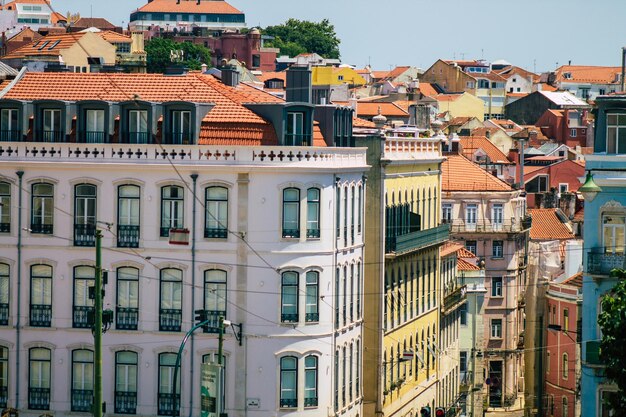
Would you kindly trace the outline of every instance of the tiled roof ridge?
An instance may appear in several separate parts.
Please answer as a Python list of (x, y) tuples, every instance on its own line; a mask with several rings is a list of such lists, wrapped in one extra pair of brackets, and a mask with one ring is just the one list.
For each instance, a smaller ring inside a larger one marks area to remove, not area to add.
[[(450, 154), (444, 162), (442, 168), (442, 190), (453, 192), (480, 192), (484, 191), (497, 192), (510, 192), (514, 190), (509, 184), (486, 171), (477, 164), (473, 162), (463, 155), (457, 154)], [(463, 169), (462, 177), (455, 177), (462, 174), (458, 172), (451, 172), (453, 163), (459, 168)], [(450, 180), (451, 175), (455, 175), (454, 181)], [(472, 175), (479, 178), (472, 178)], [(461, 167), (458, 166), (460, 164), (464, 165)], [(452, 182), (456, 185), (451, 186)]]

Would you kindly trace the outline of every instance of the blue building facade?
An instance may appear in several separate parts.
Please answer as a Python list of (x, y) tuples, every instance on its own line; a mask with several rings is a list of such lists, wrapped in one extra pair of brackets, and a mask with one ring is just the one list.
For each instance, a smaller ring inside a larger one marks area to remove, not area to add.
[(593, 180), (601, 189), (597, 194), (586, 194), (584, 224), (584, 256), (585, 262), (583, 286), (582, 327), (581, 415), (587, 417), (602, 417), (616, 415), (610, 412), (603, 403), (605, 393), (616, 389), (604, 378), (604, 368), (599, 359), (599, 346), (601, 335), (597, 320), (601, 308), (600, 303), (601, 297), (613, 288), (617, 281), (609, 276), (611, 270), (615, 268), (624, 268), (624, 257), (626, 218), (626, 95), (598, 96), (596, 103), (598, 107), (596, 118), (596, 128), (594, 146), (594, 154), (586, 157), (586, 168)]

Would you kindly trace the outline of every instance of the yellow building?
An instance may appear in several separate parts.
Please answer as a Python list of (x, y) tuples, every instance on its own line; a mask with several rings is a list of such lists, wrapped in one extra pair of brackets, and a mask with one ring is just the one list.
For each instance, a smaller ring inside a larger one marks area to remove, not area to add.
[(312, 69), (312, 82), (313, 86), (332, 85), (349, 84), (351, 87), (356, 86), (362, 86), (366, 84), (365, 78), (358, 74), (357, 71), (349, 67), (314, 66)]
[(371, 167), (368, 177), (366, 217), (368, 221), (365, 250), (364, 343), (363, 370), (364, 416), (418, 416), (423, 406), (435, 407), (439, 369), (439, 310), (437, 294), (440, 290), (439, 261), (440, 246), (448, 239), (449, 231), (447, 225), (440, 226), (441, 138), (419, 138), (417, 130), (395, 129), (381, 137), (357, 138), (357, 146), (368, 146), (368, 163)]
[(476, 117), (481, 123), (484, 119), (484, 102), (479, 98), (471, 94), (465, 92), (460, 94), (439, 94), (433, 97), (433, 98), (437, 100), (439, 113), (448, 113), (450, 119), (458, 117)]

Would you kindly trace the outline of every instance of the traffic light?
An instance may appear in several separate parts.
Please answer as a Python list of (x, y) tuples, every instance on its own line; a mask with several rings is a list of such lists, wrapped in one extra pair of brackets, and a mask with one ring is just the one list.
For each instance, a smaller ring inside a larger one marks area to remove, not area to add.
[(202, 309), (199, 309), (194, 311), (195, 315), (195, 320), (196, 324), (199, 324), (207, 320), (207, 314), (206, 310)]
[(429, 406), (426, 406), (421, 408), (420, 413), (421, 417), (431, 417), (431, 411)]
[(435, 410), (435, 417), (444, 417), (446, 413), (445, 414), (445, 409), (442, 407), (437, 407)]

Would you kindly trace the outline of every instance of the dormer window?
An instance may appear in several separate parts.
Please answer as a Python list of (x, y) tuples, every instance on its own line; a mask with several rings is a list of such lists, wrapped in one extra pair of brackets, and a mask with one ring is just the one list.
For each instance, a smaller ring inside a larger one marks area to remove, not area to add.
[(171, 132), (167, 135), (165, 142), (169, 144), (188, 144), (192, 143), (191, 120), (191, 112), (186, 110), (175, 110), (171, 112)]
[(564, 79), (570, 79), (572, 78), (572, 74), (569, 72), (565, 72), (563, 75)]
[(285, 138), (285, 146), (303, 146), (310, 145), (310, 135), (305, 132), (304, 124), (305, 116), (303, 112), (289, 112), (287, 115), (287, 126)]
[(83, 141), (86, 143), (101, 143), (105, 142), (105, 111), (100, 109), (87, 109), (85, 112), (85, 130), (83, 133)]
[(61, 119), (62, 113), (60, 109), (43, 109), (42, 113), (43, 117), (43, 128), (41, 132), (40, 140), (44, 142), (61, 142), (62, 137), (63, 133), (61, 126)]
[(606, 142), (607, 140), (606, 149), (608, 154), (626, 154), (626, 114), (617, 114), (607, 114), (607, 127)]
[(21, 135), (21, 129), (19, 123), (19, 113), (18, 109), (2, 109), (0, 112), (0, 141), (18, 141)]
[(129, 118), (127, 137), (127, 142), (134, 144), (148, 144), (148, 110), (129, 110), (128, 114)]

